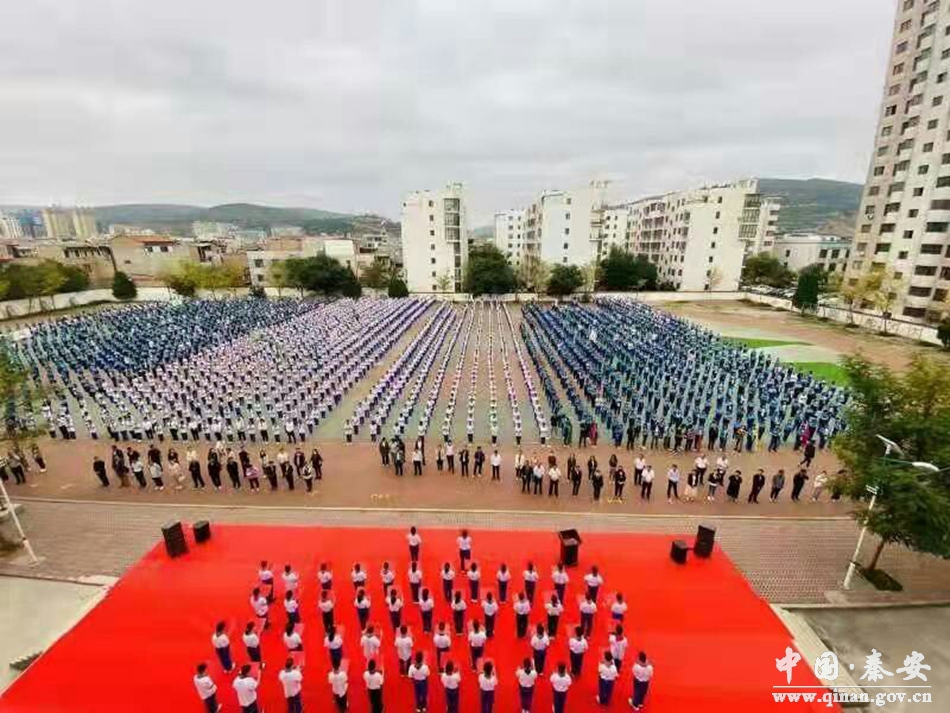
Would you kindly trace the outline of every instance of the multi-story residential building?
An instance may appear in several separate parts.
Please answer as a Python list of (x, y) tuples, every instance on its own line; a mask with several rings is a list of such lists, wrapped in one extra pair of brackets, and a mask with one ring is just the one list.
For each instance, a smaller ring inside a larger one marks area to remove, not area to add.
[(604, 208), (601, 232), (600, 253), (598, 257), (602, 258), (607, 256), (612, 248), (616, 247), (624, 251), (630, 251), (630, 230), (629, 226), (631, 215), (631, 205), (619, 205)]
[(42, 210), (42, 218), (46, 237), (56, 240), (62, 240), (74, 238), (83, 240), (95, 237), (98, 234), (94, 210), (87, 208), (72, 208), (50, 207)]
[(513, 209), (496, 213), (494, 217), (494, 244), (509, 260), (516, 270), (521, 268), (525, 251), (525, 225), (526, 211), (522, 209)]
[(799, 271), (811, 265), (819, 265), (829, 272), (843, 273), (847, 266), (852, 244), (852, 240), (833, 235), (809, 234), (783, 234), (775, 239), (770, 252), (790, 270)]
[(777, 197), (763, 197), (759, 212), (759, 223), (752, 237), (743, 236), (745, 257), (771, 251), (778, 235), (778, 217), (781, 206), (781, 199)]
[(223, 242), (191, 240), (179, 240), (167, 235), (151, 235), (124, 235), (116, 236), (110, 241), (115, 269), (126, 273), (137, 282), (152, 283), (158, 282), (163, 273), (177, 268), (183, 262), (220, 263), (226, 254)]
[(728, 291), (737, 289), (747, 243), (765, 243), (759, 232), (769, 222), (761, 220), (762, 200), (756, 179), (747, 179), (643, 199), (628, 205), (628, 240), (630, 252), (645, 256), (658, 267), (659, 281), (683, 291)]
[(416, 191), (407, 195), (402, 204), (401, 219), (401, 235), (402, 257), (408, 287), (411, 292), (461, 291), (464, 273), (468, 259), (468, 230), (464, 187), (459, 183), (451, 183), (440, 191)]
[(192, 224), (192, 232), (195, 237), (199, 239), (210, 239), (230, 237), (240, 229), (237, 225), (229, 223), (209, 221), (194, 221)]
[(525, 250), (523, 261), (538, 259), (550, 265), (563, 264), (586, 265), (598, 259), (602, 249), (602, 230), (607, 183), (603, 181), (591, 181), (589, 185), (580, 189), (546, 191), (527, 209), (525, 219)]
[(9, 240), (18, 240), (23, 238), (23, 231), (19, 220), (17, 217), (0, 212), (0, 237)]
[(950, 286), (950, 124), (948, 120), (950, 57), (950, 33), (945, 31), (950, 19), (950, 6), (935, 0), (902, 0), (898, 1), (883, 96), (875, 136), (873, 156), (870, 163), (846, 279), (854, 285), (867, 270), (891, 270), (899, 286), (892, 312), (915, 319), (937, 318)]
[(110, 285), (115, 272), (115, 265), (112, 250), (109, 244), (91, 240), (57, 241), (42, 240), (31, 244), (34, 249), (33, 254), (36, 258), (52, 260), (82, 269), (88, 276), (92, 287), (104, 287)]

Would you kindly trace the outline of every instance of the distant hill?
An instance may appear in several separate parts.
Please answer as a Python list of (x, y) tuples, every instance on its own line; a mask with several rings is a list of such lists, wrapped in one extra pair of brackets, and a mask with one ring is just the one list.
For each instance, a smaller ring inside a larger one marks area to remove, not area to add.
[(196, 221), (208, 221), (234, 223), (244, 228), (256, 228), (265, 229), (275, 225), (310, 225), (315, 228), (325, 223), (327, 232), (346, 229), (357, 216), (316, 209), (302, 208), (282, 208), (243, 203), (214, 206), (207, 208), (197, 206), (170, 204), (129, 204), (95, 207), (97, 221), (104, 227), (114, 223), (122, 223), (181, 234), (190, 233), (192, 223)]
[(815, 178), (802, 180), (794, 179), (759, 178), (759, 192), (767, 196), (778, 196), (782, 198), (782, 207), (779, 213), (778, 228), (779, 233), (792, 232), (821, 232), (849, 237), (853, 235), (855, 221), (863, 189), (861, 184)]

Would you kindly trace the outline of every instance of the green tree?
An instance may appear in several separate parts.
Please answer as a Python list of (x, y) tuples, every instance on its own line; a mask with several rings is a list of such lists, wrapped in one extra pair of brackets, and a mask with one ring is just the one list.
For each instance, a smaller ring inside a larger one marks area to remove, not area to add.
[(391, 298), (403, 298), (409, 296), (409, 290), (404, 280), (394, 275), (390, 280), (388, 286), (388, 296)]
[(44, 396), (43, 390), (35, 384), (24, 367), (14, 355), (8, 343), (4, 339), (0, 344), (0, 402), (4, 407), (4, 437), (12, 446), (14, 451), (22, 452), (23, 441), (31, 439), (40, 433), (38, 413)]
[(116, 271), (113, 278), (112, 289), (113, 296), (119, 299), (126, 300), (135, 298), (137, 294), (137, 288), (135, 284), (127, 274), (121, 271)]
[(389, 262), (377, 256), (371, 264), (362, 269), (360, 276), (360, 281), (363, 286), (375, 289), (383, 289), (387, 287), (392, 277), (392, 269)]
[(345, 273), (341, 278), (339, 292), (344, 296), (356, 299), (362, 296), (362, 287), (354, 272), (348, 267), (344, 268)]
[(502, 252), (492, 244), (482, 244), (471, 248), (464, 281), (465, 291), (477, 296), (483, 294), (507, 294), (515, 291), (517, 287), (517, 282), (513, 269)]
[(865, 300), (870, 302), (875, 308), (881, 312), (883, 334), (887, 334), (887, 328), (892, 309), (897, 300), (898, 294), (904, 286), (904, 281), (892, 269), (872, 269), (865, 277)]
[(188, 263), (182, 263), (177, 268), (165, 270), (158, 278), (166, 285), (167, 288), (184, 297), (194, 297), (199, 286), (199, 277)]
[(538, 293), (542, 292), (547, 284), (551, 269), (547, 263), (532, 255), (526, 255), (519, 270), (519, 277), (523, 285), (528, 291)]
[(950, 349), (950, 321), (946, 317), (941, 320), (937, 327), (937, 336), (941, 343), (945, 349)]
[(794, 280), (794, 273), (787, 268), (775, 257), (769, 253), (764, 252), (746, 258), (741, 275), (741, 282), (746, 285), (765, 285), (778, 288), (785, 288), (790, 286)]
[[(912, 466), (914, 462), (932, 463), (943, 469), (950, 464), (950, 373), (943, 364), (919, 354), (912, 358), (909, 370), (899, 375), (860, 356), (845, 358), (844, 366), (852, 391), (852, 399), (846, 415), (846, 429), (835, 438), (834, 449), (847, 471), (837, 484), (852, 497), (864, 501), (867, 485), (879, 488), (874, 510), (869, 512), (866, 504), (860, 505), (853, 515), (859, 523), (864, 524), (879, 538), (879, 544), (867, 569), (874, 570), (886, 545), (894, 543), (945, 558), (950, 558), (950, 481), (945, 474), (931, 472)], [(904, 454), (885, 459), (879, 433), (899, 445)]]
[(643, 255), (636, 256), (621, 249), (617, 246), (612, 246), (607, 257), (603, 258), (597, 268), (597, 287), (602, 290), (611, 291), (652, 290), (656, 288), (658, 275), (656, 267)]
[(816, 311), (818, 304), (819, 296), (826, 278), (824, 269), (819, 265), (810, 265), (802, 270), (798, 277), (795, 292), (792, 298), (792, 304), (803, 313), (807, 311)]
[(548, 295), (560, 297), (572, 294), (584, 285), (585, 281), (584, 275), (581, 269), (575, 265), (556, 265), (553, 268), (547, 282), (546, 291)]

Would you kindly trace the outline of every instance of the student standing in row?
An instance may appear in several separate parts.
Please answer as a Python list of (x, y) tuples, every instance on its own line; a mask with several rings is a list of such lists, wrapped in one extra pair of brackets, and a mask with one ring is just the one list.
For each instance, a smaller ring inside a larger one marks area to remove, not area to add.
[(553, 693), (553, 709), (554, 713), (564, 713), (566, 704), (567, 694), (572, 682), (571, 676), (567, 672), (566, 666), (563, 662), (559, 662), (556, 670), (550, 677)]
[(550, 641), (545, 631), (543, 624), (537, 624), (535, 633), (532, 637), (530, 643), (533, 653), (534, 667), (539, 673), (543, 675), (547, 649), (549, 645)]
[(494, 704), (495, 691), (498, 681), (494, 671), (494, 665), (490, 662), (486, 662), (481, 673), (478, 678), (480, 693), (480, 703), (481, 713), (492, 713)]
[(527, 634), (531, 605), (524, 592), (520, 592), (513, 606), (516, 618), (516, 637), (520, 639), (524, 638)]
[(383, 713), (383, 703), (382, 688), (384, 681), (383, 671), (377, 669), (377, 663), (374, 658), (368, 661), (367, 669), (363, 675), (364, 680), (367, 690), (371, 712), (374, 713)]
[(437, 667), (440, 672), (444, 671), (442, 661), (443, 656), (448, 654), (451, 646), (451, 638), (447, 630), (445, 622), (439, 622), (437, 630), (433, 637), (433, 642), (436, 649)]
[(456, 671), (453, 662), (450, 661), (446, 663), (445, 670), (441, 673), (440, 678), (442, 684), (445, 692), (446, 702), (446, 713), (458, 713), (459, 709), (459, 689), (461, 677), (460, 673)]
[(207, 713), (218, 713), (222, 710), (223, 706), (218, 703), (216, 696), (217, 688), (215, 683), (208, 673), (208, 668), (206, 663), (198, 664), (194, 678), (194, 685)]
[(415, 526), (411, 526), (407, 538), (411, 562), (418, 562), (419, 558), (420, 546), (423, 539), (419, 535)]
[(498, 599), (501, 604), (506, 603), (509, 583), (510, 579), (510, 572), (506, 564), (502, 562), (496, 574), (496, 579), (498, 583)]
[(638, 660), (633, 667), (633, 673), (634, 681), (632, 698), (628, 700), (629, 704), (637, 711), (641, 710), (648, 692), (650, 682), (654, 674), (653, 666), (648, 661), (645, 653), (641, 651), (638, 656)]
[(613, 692), (614, 684), (618, 676), (618, 672), (611, 653), (606, 650), (603, 661), (598, 665), (598, 691), (597, 702), (604, 707), (610, 704)]
[(249, 660), (253, 663), (259, 663), (262, 669), (266, 665), (262, 662), (260, 638), (255, 629), (256, 627), (254, 622), (248, 622), (243, 633), (242, 638)]
[(328, 674), (328, 681), (331, 686), (331, 690), (338, 713), (345, 713), (348, 708), (348, 701), (347, 697), (348, 687), (348, 679), (346, 671), (341, 670), (339, 662), (335, 662), (332, 666), (331, 670)]
[(408, 630), (408, 626), (402, 625), (394, 638), (394, 645), (396, 649), (399, 666), (399, 672), (401, 676), (405, 676), (409, 675), (409, 670), (412, 657), (413, 639)]
[(485, 633), (488, 639), (492, 639), (494, 635), (495, 618), (499, 608), (499, 604), (495, 600), (492, 593), (490, 591), (486, 593), (485, 598), (481, 604), (485, 620)]
[(283, 687), (288, 713), (303, 713), (303, 707), (301, 697), (301, 693), (303, 676), (299, 668), (296, 666), (292, 657), (288, 657), (283, 670), (279, 672), (278, 678)]
[(422, 619), (423, 633), (432, 633), (432, 624), (434, 601), (431, 597), (428, 588), (423, 588), (418, 599), (418, 605)]
[(451, 602), (454, 587), (453, 586), (455, 575), (454, 570), (449, 562), (445, 562), (440, 573), (444, 598), (447, 602)]
[(408, 669), (408, 676), (412, 680), (415, 699), (416, 713), (426, 713), (428, 705), (428, 680), (430, 673), (429, 667), (424, 663), (424, 654), (420, 651), (415, 654), (413, 662)]
[(212, 643), (216, 654), (225, 672), (230, 673), (234, 667), (230, 649), (230, 642), (226, 632), (226, 623), (222, 621), (217, 623), (212, 638)]
[(243, 665), (239, 674), (232, 684), (237, 694), (238, 702), (241, 709), (241, 713), (261, 713), (257, 703), (257, 691), (260, 680), (260, 669), (258, 669), (257, 676), (253, 678), (250, 674), (252, 668), (250, 664)]
[(525, 658), (521, 666), (516, 671), (516, 676), (519, 686), (519, 698), (521, 713), (530, 713), (532, 706), (535, 682), (538, 674), (533, 668), (532, 663), (530, 658)]
[(330, 656), (331, 664), (334, 668), (338, 668), (341, 664), (343, 656), (343, 641), (341, 635), (337, 632), (336, 628), (331, 626), (327, 632), (324, 639), (324, 645), (327, 649)]
[(571, 676), (576, 677), (581, 677), (584, 656), (589, 647), (588, 641), (585, 637), (581, 625), (574, 628), (574, 635), (569, 641), (570, 668)]

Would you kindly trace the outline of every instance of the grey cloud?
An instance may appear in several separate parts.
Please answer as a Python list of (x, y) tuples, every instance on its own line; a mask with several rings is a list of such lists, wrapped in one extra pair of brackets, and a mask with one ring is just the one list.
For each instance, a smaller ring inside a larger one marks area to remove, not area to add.
[(706, 181), (750, 175), (820, 176), (861, 181), (869, 156), (895, 7), (893, 0), (799, 0), (793, 3), (716, 0), (682, 3), (654, 0), (415, 2), (299, 0), (262, 4), (245, 0), (85, 1), (79, 5), (45, 0), (0, 6), (4, 40), (0, 47), (0, 203), (163, 201), (210, 203), (244, 199), (397, 215), (402, 193), (459, 179), (468, 184), (475, 222), (483, 222), (497, 209), (522, 204), (540, 189), (583, 184), (593, 176), (611, 176), (618, 194), (634, 197)]

